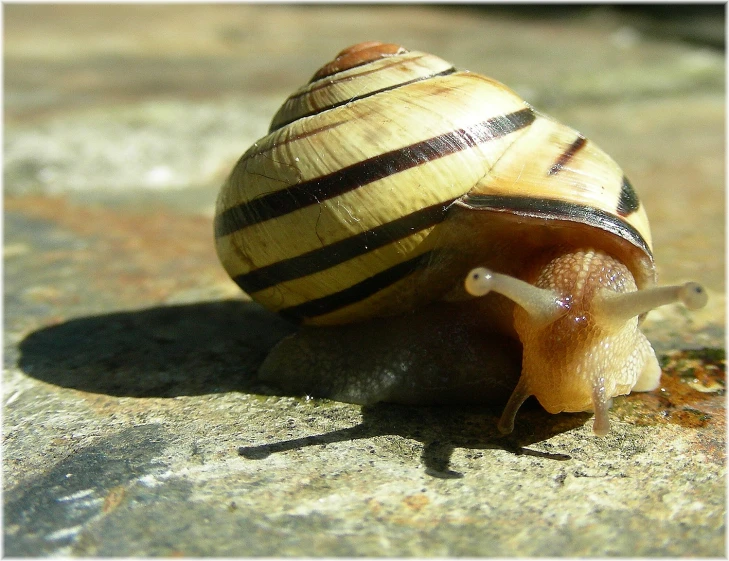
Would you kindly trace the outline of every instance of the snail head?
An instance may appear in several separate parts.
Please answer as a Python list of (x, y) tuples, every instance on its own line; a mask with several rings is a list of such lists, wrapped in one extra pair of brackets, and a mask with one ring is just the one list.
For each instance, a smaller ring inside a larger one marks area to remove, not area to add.
[(650, 343), (638, 327), (639, 317), (655, 307), (680, 301), (691, 310), (706, 305), (707, 295), (702, 286), (696, 283), (638, 290), (632, 275), (624, 264), (604, 252), (590, 249), (563, 252), (532, 269), (527, 276), (528, 282), (482, 268), (472, 269), (465, 281), (466, 290), (473, 296), (482, 296), (492, 291), (501, 294), (514, 302), (514, 326), (524, 348), (521, 377), (506, 406), (499, 423), (500, 431), (506, 433), (513, 431), (515, 415), (522, 404), (532, 394), (549, 413), (587, 411), (594, 411), (593, 433), (602, 436), (609, 432), (608, 412), (613, 397), (636, 391), (648, 391), (656, 388), (660, 378), (660, 367)]

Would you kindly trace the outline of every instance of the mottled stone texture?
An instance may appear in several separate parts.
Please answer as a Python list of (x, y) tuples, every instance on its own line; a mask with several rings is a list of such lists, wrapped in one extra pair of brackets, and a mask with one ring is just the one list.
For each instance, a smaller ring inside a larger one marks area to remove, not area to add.
[[(725, 554), (724, 261), (724, 102), (723, 7), (710, 6), (682, 12), (680, 18), (602, 7), (553, 9), (244, 5), (10, 5), (5, 6), (5, 155), (5, 326), (3, 408), (4, 547), (6, 555), (323, 556), (720, 556)], [(538, 108), (579, 129), (619, 161), (645, 202), (652, 224), (661, 281), (701, 280), (710, 289), (710, 306), (694, 314), (674, 306), (652, 313), (644, 326), (665, 368), (657, 391), (614, 400), (612, 433), (602, 440), (591, 436), (589, 414), (548, 416), (535, 405), (519, 415), (515, 434), (501, 438), (494, 428), (499, 409), (370, 407), (282, 396), (257, 381), (254, 374), (270, 347), (292, 328), (245, 299), (220, 268), (213, 250), (211, 219), (217, 188), (239, 155), (264, 132), (277, 104), (343, 47), (362, 40), (391, 41), (424, 50), (507, 83)]]

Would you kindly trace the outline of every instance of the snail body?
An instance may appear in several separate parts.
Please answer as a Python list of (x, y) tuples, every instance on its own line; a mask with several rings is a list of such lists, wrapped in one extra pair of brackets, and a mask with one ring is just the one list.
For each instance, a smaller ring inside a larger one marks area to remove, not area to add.
[[(456, 69), (438, 57), (389, 44), (363, 43), (344, 50), (287, 100), (273, 119), (270, 131), (241, 157), (219, 194), (215, 222), (216, 250), (227, 272), (242, 289), (267, 308), (308, 327), (277, 347), (261, 369), (266, 378), (280, 377), (301, 391), (362, 403), (387, 401), (490, 400), (489, 386), (508, 389), (510, 396), (499, 426), (508, 433), (520, 404), (531, 394), (550, 412), (595, 410), (595, 433), (608, 431), (607, 411), (612, 396), (656, 388), (661, 371), (652, 348), (638, 327), (639, 319), (655, 306), (680, 300), (690, 307), (702, 306), (706, 295), (698, 284), (656, 289), (649, 223), (640, 199), (618, 165), (597, 146), (572, 129), (540, 114), (505, 86), (485, 76)], [(437, 357), (463, 357), (457, 364)], [(352, 379), (342, 372), (362, 371)]]

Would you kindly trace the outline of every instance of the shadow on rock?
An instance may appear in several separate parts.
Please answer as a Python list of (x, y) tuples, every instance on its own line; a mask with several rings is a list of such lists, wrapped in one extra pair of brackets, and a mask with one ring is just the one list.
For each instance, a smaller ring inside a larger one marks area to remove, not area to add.
[(517, 421), (515, 432), (509, 435), (501, 435), (496, 428), (500, 410), (496, 408), (487, 410), (473, 406), (455, 408), (446, 406), (418, 407), (389, 404), (380, 404), (362, 407), (363, 420), (359, 425), (323, 434), (267, 444), (239, 447), (239, 455), (250, 460), (261, 460), (273, 454), (316, 445), (321, 446), (337, 442), (391, 435), (421, 442), (423, 446), (421, 457), (426, 473), (434, 477), (447, 479), (464, 477), (461, 473), (455, 471), (450, 468), (451, 455), (456, 448), (475, 450), (497, 449), (559, 461), (572, 459), (568, 454), (543, 452), (529, 449), (528, 445), (545, 440), (555, 435), (582, 426), (592, 415), (588, 413), (550, 415), (543, 410), (534, 402), (525, 404)]
[[(274, 395), (288, 395), (258, 381), (256, 372), (271, 349), (280, 339), (294, 331), (295, 327), (253, 303), (231, 300), (226, 301), (162, 307), (79, 318), (33, 332), (20, 343), (19, 366), (25, 373), (45, 382), (86, 392), (132, 397), (169, 397), (238, 391)], [(239, 454), (250, 459), (262, 459), (274, 453), (311, 446), (385, 435), (399, 436), (423, 443), (422, 461), (428, 474), (444, 479), (463, 476), (449, 468), (453, 449), (502, 449), (518, 454), (538, 455), (549, 459), (564, 460), (570, 456), (528, 450), (525, 446), (584, 424), (590, 414), (549, 415), (535, 403), (520, 410), (515, 433), (506, 436), (499, 434), (496, 425), (501, 409), (467, 405), (419, 407), (389, 404), (362, 406), (363, 422), (354, 427), (298, 439), (239, 448)]]
[(167, 397), (216, 393), (234, 390), (260, 393), (255, 373), (270, 349), (284, 336), (292, 332), (294, 327), (254, 303), (230, 300), (217, 302), (151, 308), (137, 311), (121, 312), (75, 319), (31, 333), (20, 344), (19, 367), (27, 374), (45, 382), (82, 391), (119, 396), (142, 397)]

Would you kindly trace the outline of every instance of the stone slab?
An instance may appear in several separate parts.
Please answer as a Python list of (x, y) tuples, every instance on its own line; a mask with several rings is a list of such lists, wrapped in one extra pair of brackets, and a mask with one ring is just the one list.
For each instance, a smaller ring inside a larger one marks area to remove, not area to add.
[[(710, 7), (682, 24), (605, 8), (526, 12), (493, 7), (218, 5), (9, 5), (5, 6), (4, 317), (3, 439), (4, 553), (10, 556), (76, 555), (81, 556), (725, 556), (725, 143), (725, 59), (715, 37), (723, 37), (723, 17)], [(505, 81), (538, 108), (574, 126), (616, 158), (639, 191), (651, 217), (659, 275), (664, 283), (698, 279), (710, 289), (710, 306), (693, 314), (674, 306), (651, 313), (644, 327), (665, 368), (660, 390), (615, 399), (610, 436), (593, 438), (589, 414), (548, 415), (534, 405), (519, 415), (515, 434), (504, 438), (495, 431), (498, 409), (369, 407), (277, 394), (254, 378), (269, 348), (292, 327), (246, 299), (221, 270), (213, 249), (211, 219), (218, 186), (242, 152), (264, 132), (277, 105), (323, 62), (348, 44), (374, 39), (400, 42)]]

